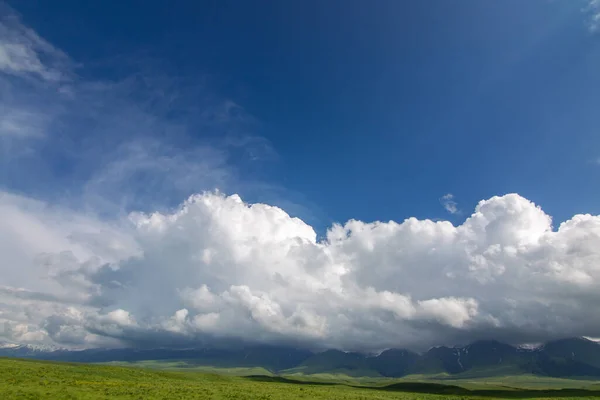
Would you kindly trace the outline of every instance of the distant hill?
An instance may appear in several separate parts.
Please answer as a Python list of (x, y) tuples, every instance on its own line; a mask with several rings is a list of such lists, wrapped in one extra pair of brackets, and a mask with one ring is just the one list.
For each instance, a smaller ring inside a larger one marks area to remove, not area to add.
[(543, 346), (543, 354), (544, 354), (553, 359), (565, 359), (592, 366), (596, 368), (600, 368), (600, 344), (584, 338), (570, 338), (549, 342)]
[(420, 356), (416, 353), (407, 350), (399, 349), (391, 349), (383, 352), (375, 357), (371, 357), (368, 359), (370, 368), (371, 368), (379, 374), (386, 377), (397, 377), (406, 375), (419, 358)]
[(112, 361), (131, 362), (150, 360), (185, 360), (188, 365), (223, 367), (261, 367), (275, 373), (294, 374), (344, 374), (352, 376), (371, 376), (400, 377), (412, 374), (446, 374), (469, 377), (478, 377), (523, 374), (533, 374), (555, 377), (600, 377), (600, 344), (583, 338), (569, 338), (549, 342), (536, 348), (519, 348), (496, 341), (478, 341), (463, 347), (435, 347), (421, 354), (404, 349), (389, 349), (376, 356), (333, 350), (315, 353), (305, 350), (282, 346), (257, 346), (223, 349), (212, 348), (192, 349), (92, 349), (76, 351), (45, 347), (5, 345), (0, 346), (0, 356), (95, 363)]
[(342, 373), (351, 376), (378, 376), (377, 372), (373, 371), (370, 367), (367, 357), (359, 353), (345, 352), (337, 350), (327, 350), (327, 351), (314, 354), (295, 367), (285, 371), (290, 374), (297, 373), (307, 374), (328, 373)]
[(8, 357), (31, 358), (45, 360), (94, 363), (115, 361), (126, 362), (132, 362), (148, 360), (187, 360), (190, 364), (201, 365), (206, 365), (218, 367), (262, 367), (271, 371), (277, 371), (295, 367), (314, 354), (309, 351), (287, 347), (265, 346), (255, 346), (232, 349), (205, 348), (199, 349), (137, 349), (133, 348), (117, 349), (104, 349), (68, 350), (63, 349), (41, 350), (33, 346), (23, 345), (25, 346), (0, 347), (0, 356)]
[(512, 346), (500, 342), (489, 340), (491, 341), (478, 341), (464, 347), (457, 347), (453, 348), (443, 347), (437, 347), (431, 349), (420, 357), (409, 369), (409, 373), (443, 373), (458, 374), (476, 369), (479, 370), (490, 370), (506, 369), (501, 367), (511, 366), (514, 369), (520, 369), (519, 366), (526, 363), (530, 356), (529, 352), (523, 352)]

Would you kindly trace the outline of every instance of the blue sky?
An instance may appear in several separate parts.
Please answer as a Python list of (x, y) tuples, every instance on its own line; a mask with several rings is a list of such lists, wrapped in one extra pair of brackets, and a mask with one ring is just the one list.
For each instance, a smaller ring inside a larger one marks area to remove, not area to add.
[[(467, 0), (455, 3), (382, 1), (369, 8), (362, 1), (298, 2), (183, 2), (175, 7), (159, 1), (90, 4), (77, 1), (44, 2), (36, 1), (10, 2), (28, 25), (74, 60), (81, 80), (119, 80), (145, 69), (162, 76), (172, 92), (182, 92), (194, 84), (209, 88), (210, 96), (237, 104), (253, 123), (243, 127), (246, 133), (266, 139), (276, 157), (257, 161), (246, 173), (255, 179), (280, 187), (276, 195), (248, 189), (244, 195), (250, 200), (300, 204), (296, 213), (323, 227), (352, 218), (364, 220), (401, 220), (407, 217), (448, 218), (438, 199), (446, 193), (453, 193), (460, 209), (468, 214), (479, 200), (515, 191), (536, 202), (559, 221), (579, 212), (599, 213), (598, 189), (600, 147), (598, 138), (600, 90), (600, 41), (590, 30), (593, 13), (583, 11), (586, 1), (520, 1), (484, 2)], [(180, 107), (201, 107), (209, 101), (192, 92), (181, 102)], [(216, 133), (208, 129), (191, 129), (186, 140), (201, 141)], [(449, 217), (459, 222), (465, 213)]]
[(119, 346), (159, 343), (191, 345), (218, 337), (361, 350), (465, 343), (477, 339), (497, 339), (519, 344), (570, 336), (600, 337), (600, 185), (600, 0), (320, 1), (124, 1), (0, 1), (0, 308), (0, 342), (51, 344), (70, 347)]

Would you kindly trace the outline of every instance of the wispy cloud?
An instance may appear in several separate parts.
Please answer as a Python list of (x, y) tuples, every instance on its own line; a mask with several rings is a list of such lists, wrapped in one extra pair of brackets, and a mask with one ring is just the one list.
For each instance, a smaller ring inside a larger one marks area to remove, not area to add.
[(440, 202), (445, 209), (445, 210), (451, 214), (455, 214), (459, 213), (458, 205), (456, 201), (454, 201), (454, 195), (450, 193), (446, 194), (440, 198)]
[(176, 205), (183, 198), (204, 190), (237, 190), (242, 184), (248, 188), (253, 182), (247, 174), (248, 167), (277, 159), (268, 140), (252, 133), (259, 124), (240, 105), (215, 93), (205, 79), (168, 76), (152, 59), (142, 62), (131, 55), (117, 57), (102, 64), (134, 71), (111, 81), (85, 79), (75, 74), (73, 66), (77, 64), (66, 53), (49, 43), (21, 22), (18, 15), (6, 6), (2, 6), (0, 22), (0, 171), (0, 187), (46, 199), (53, 199), (112, 214), (134, 209), (159, 209)]
[(12, 136), (21, 138), (28, 137), (42, 137), (49, 122), (49, 117), (43, 113), (39, 113), (25, 109), (26, 108), (11, 107), (3, 103), (0, 112), (0, 135)]
[(598, 32), (600, 29), (600, 0), (590, 0), (585, 10), (590, 15), (589, 22), (589, 27), (592, 32)]
[(17, 14), (6, 5), (0, 2), (0, 136), (5, 140), (14, 139), (18, 140), (44, 137), (59, 109), (63, 97), (68, 96), (70, 81), (73, 77), (72, 69), (73, 63), (66, 54), (40, 37), (32, 30), (22, 24)]
[(66, 65), (70, 63), (69, 58), (61, 51), (40, 37), (32, 30), (22, 25), (17, 15), (5, 5), (0, 4), (0, 10), (3, 16), (0, 17), (0, 71), (11, 74), (25, 76), (33, 76), (48, 81), (56, 82), (67, 79), (68, 75)]

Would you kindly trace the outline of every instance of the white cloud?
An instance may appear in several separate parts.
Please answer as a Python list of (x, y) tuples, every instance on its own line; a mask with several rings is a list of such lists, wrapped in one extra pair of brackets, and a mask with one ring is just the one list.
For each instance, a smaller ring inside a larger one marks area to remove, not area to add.
[(458, 205), (454, 199), (454, 195), (450, 193), (446, 194), (440, 198), (440, 202), (445, 209), (445, 210), (451, 214), (455, 214), (459, 213), (458, 206)]
[(600, 336), (600, 313), (595, 306), (600, 299), (600, 216), (577, 215), (553, 231), (550, 217), (531, 202), (515, 194), (483, 200), (462, 225), (410, 218), (403, 222), (369, 223), (354, 220), (330, 228), (326, 240), (318, 243), (313, 227), (273, 206), (245, 203), (237, 196), (207, 193), (190, 197), (179, 209), (166, 213), (132, 213), (127, 219), (108, 223), (24, 198), (5, 194), (0, 201), (1, 284), (6, 288), (0, 292), (1, 321), (14, 328), (7, 333), (16, 341), (55, 341), (63, 344), (92, 346), (112, 340), (128, 343), (174, 339), (187, 343), (225, 337), (249, 340), (290, 342), (355, 349), (374, 349), (395, 346), (423, 346), (469, 340), (484, 336), (520, 342), (538, 342), (553, 337), (576, 335)]

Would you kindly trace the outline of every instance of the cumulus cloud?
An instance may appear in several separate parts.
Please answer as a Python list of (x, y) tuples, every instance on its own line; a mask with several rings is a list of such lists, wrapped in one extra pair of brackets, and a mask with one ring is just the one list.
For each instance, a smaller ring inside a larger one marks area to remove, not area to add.
[(445, 210), (451, 214), (456, 214), (460, 211), (458, 209), (458, 205), (454, 199), (454, 195), (450, 193), (446, 194), (440, 198), (440, 202), (445, 209)]
[(12, 327), (3, 333), (12, 340), (52, 342), (65, 345), (92, 346), (107, 342), (123, 345), (178, 343), (203, 343), (221, 338), (362, 350), (371, 350), (394, 346), (422, 347), (492, 337), (519, 343), (573, 335), (600, 336), (600, 313), (594, 305), (600, 301), (600, 216), (576, 215), (553, 231), (550, 217), (528, 199), (512, 194), (481, 201), (462, 225), (410, 218), (402, 222), (363, 222), (354, 220), (330, 227), (325, 240), (317, 241), (314, 228), (274, 206), (244, 203), (240, 196), (209, 192), (192, 196), (172, 212), (131, 213), (126, 219), (107, 223), (28, 199), (5, 194), (0, 202), (2, 250), (3, 257), (0, 323)]

